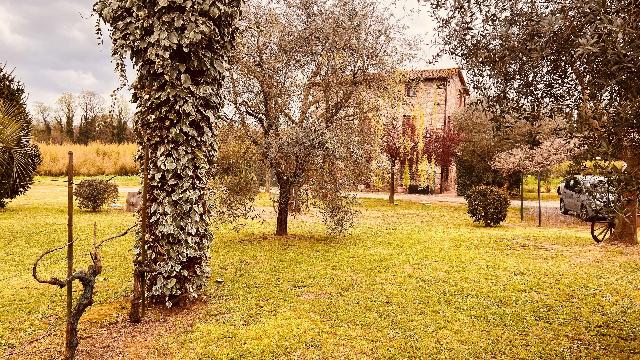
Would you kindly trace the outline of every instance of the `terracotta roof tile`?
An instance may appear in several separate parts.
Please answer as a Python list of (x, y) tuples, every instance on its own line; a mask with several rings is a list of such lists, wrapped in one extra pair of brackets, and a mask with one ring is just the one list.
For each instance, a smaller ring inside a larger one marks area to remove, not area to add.
[(453, 68), (442, 68), (436, 69), (414, 70), (408, 70), (405, 72), (410, 80), (422, 80), (437, 79), (450, 78), (456, 76), (458, 76), (467, 95), (469, 95), (469, 91), (463, 74), (460, 68), (457, 67)]

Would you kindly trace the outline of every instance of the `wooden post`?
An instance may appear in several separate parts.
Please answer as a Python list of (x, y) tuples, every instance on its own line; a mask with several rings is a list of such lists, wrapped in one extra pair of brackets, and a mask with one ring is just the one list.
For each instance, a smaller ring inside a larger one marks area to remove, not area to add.
[(68, 151), (68, 166), (67, 171), (68, 181), (68, 220), (67, 224), (68, 228), (67, 247), (67, 279), (66, 283), (67, 295), (67, 313), (65, 339), (65, 357), (68, 358), (73, 356), (71, 352), (72, 347), (71, 328), (72, 324), (71, 319), (72, 315), (73, 297), (72, 281), (71, 278), (73, 274), (73, 151)]
[(540, 171), (538, 171), (537, 178), (537, 185), (538, 205), (538, 227), (541, 227), (542, 222), (541, 221), (542, 212), (541, 209), (541, 175)]
[(148, 145), (145, 141), (142, 175), (142, 205), (140, 209), (141, 214), (141, 224), (140, 228), (141, 232), (140, 243), (140, 258), (134, 261), (134, 269), (133, 278), (134, 282), (133, 293), (129, 318), (132, 323), (139, 323), (144, 315), (145, 311), (146, 295), (146, 263), (147, 259), (146, 240), (148, 217), (147, 201), (148, 193), (148, 182), (149, 150)]
[(524, 173), (521, 173), (520, 200), (520, 213), (521, 223), (524, 219), (523, 203), (524, 199)]
[[(148, 194), (148, 184), (149, 152), (148, 144), (145, 140), (144, 159), (143, 183), (142, 196), (141, 243), (141, 253), (143, 267), (146, 267), (147, 259), (146, 241), (148, 218), (147, 200)], [(143, 318), (145, 314), (146, 294), (146, 270), (141, 271), (141, 315)]]

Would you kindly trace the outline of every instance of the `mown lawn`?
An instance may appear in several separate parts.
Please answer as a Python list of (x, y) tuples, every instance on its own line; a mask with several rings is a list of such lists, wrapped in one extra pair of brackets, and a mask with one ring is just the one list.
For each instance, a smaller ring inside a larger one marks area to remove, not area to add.
[[(464, 206), (402, 203), (391, 207), (382, 200), (363, 200), (361, 220), (349, 236), (329, 237), (314, 215), (303, 215), (291, 221), (290, 236), (282, 239), (271, 235), (275, 222), (266, 207), (267, 220), (247, 223), (239, 232), (219, 228), (212, 252), (213, 277), (207, 302), (191, 311), (200, 312), (193, 323), (139, 344), (167, 357), (183, 359), (252, 358), (334, 359), (339, 358), (524, 358), (640, 358), (640, 252), (634, 248), (594, 245), (586, 226), (538, 229), (533, 223), (520, 224), (516, 208), (504, 226), (488, 230), (470, 223)], [(65, 183), (43, 181), (0, 213), (0, 355), (43, 333), (51, 323), (58, 324), (64, 309), (64, 291), (35, 283), (30, 276), (32, 261), (45, 249), (65, 242)], [(133, 239), (131, 235), (104, 246), (104, 278), (98, 284), (97, 304), (88, 311), (84, 327), (109, 327), (125, 318), (131, 275), (131, 247)], [(134, 221), (132, 214), (111, 210), (97, 214), (76, 211), (76, 224), (80, 237), (81, 264), (87, 264), (91, 225), (96, 220), (101, 238), (123, 229)], [(63, 275), (64, 264), (63, 253), (46, 260), (48, 274)], [(24, 358), (38, 358), (32, 352)]]

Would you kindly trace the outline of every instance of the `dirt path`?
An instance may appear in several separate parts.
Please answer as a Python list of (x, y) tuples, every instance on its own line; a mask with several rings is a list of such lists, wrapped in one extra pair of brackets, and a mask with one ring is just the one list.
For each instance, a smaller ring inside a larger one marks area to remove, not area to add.
[[(143, 322), (139, 324), (131, 324), (123, 314), (113, 322), (81, 322), (79, 345), (76, 357), (77, 360), (156, 359), (168, 359), (174, 356), (171, 350), (158, 344), (156, 340), (187, 331), (197, 323), (203, 315), (206, 304), (201, 303), (180, 309), (166, 309), (161, 307), (149, 309)], [(64, 330), (62, 326), (41, 339), (21, 347), (17, 351), (0, 357), (4, 359), (62, 359), (64, 342)]]

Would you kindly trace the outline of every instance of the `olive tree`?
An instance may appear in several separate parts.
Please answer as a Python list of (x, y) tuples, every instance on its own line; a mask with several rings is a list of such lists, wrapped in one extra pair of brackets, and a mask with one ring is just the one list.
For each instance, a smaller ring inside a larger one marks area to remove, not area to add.
[(466, 70), (476, 92), (485, 98), (492, 111), (498, 114), (509, 113), (532, 119), (566, 118), (573, 136), (579, 138), (585, 151), (583, 160), (591, 160), (599, 157), (606, 162), (624, 161), (627, 165), (624, 172), (617, 166), (604, 167), (611, 176), (621, 179), (625, 185), (622, 190), (623, 208), (612, 240), (637, 245), (637, 203), (640, 184), (640, 70), (637, 65), (640, 61), (640, 9), (634, 0), (545, 1), (487, 0), (472, 1), (427, 0), (432, 15), (436, 21), (442, 51), (458, 60)]
[(384, 74), (390, 74), (397, 64), (396, 60), (401, 52), (397, 47), (398, 27), (377, 3), (371, 0), (297, 0), (265, 2), (257, 1), (248, 2), (243, 18), (228, 91), (231, 119), (241, 124), (258, 148), (261, 158), (273, 171), (279, 188), (276, 235), (287, 235), (289, 209), (296, 196), (307, 189), (317, 201), (324, 216), (334, 230), (341, 230), (350, 223), (352, 213), (349, 207), (353, 200), (342, 192), (367, 175), (368, 159), (373, 152), (375, 133), (371, 115), (376, 105), (375, 94)]
[(137, 106), (135, 120), (139, 146), (149, 145), (148, 230), (146, 245), (149, 259), (155, 270), (149, 276), (150, 299), (157, 302), (164, 302), (168, 305), (198, 297), (205, 289), (210, 272), (209, 248), (212, 237), (210, 232), (206, 201), (210, 161), (216, 155), (214, 121), (222, 105), (221, 91), (229, 55), (233, 48), (236, 21), (240, 10), (240, 0), (160, 0), (156, 1), (136, 0), (98, 0), (93, 8), (101, 21), (108, 25), (112, 43), (112, 54), (117, 72), (125, 79), (125, 59), (129, 59), (138, 75), (132, 85), (133, 99)]
[(456, 190), (458, 195), (464, 196), (473, 187), (482, 185), (489, 186), (506, 187), (510, 192), (509, 178), (504, 176), (498, 171), (492, 168), (491, 163), (497, 154), (511, 147), (502, 138), (502, 133), (496, 125), (496, 120), (493, 115), (485, 111), (479, 106), (472, 105), (456, 113), (452, 121), (453, 126), (456, 131), (463, 134), (455, 157), (456, 171)]

